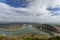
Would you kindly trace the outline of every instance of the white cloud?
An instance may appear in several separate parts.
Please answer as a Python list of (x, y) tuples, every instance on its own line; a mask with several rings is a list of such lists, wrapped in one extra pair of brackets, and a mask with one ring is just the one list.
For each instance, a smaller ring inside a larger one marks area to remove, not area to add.
[[(40, 15), (41, 16), (37, 17), (40, 22), (58, 22), (60, 19), (59, 17), (58, 19), (58, 15), (56, 16), (51, 16), (51, 13), (46, 9), (51, 6), (52, 8), (52, 6), (55, 7), (56, 7), (55, 1), (56, 2), (55, 0), (37, 0), (33, 2), (31, 2), (31, 4), (27, 7), (29, 8), (35, 13), (33, 14), (37, 14), (35, 15), (40, 14)], [(51, 2), (50, 3), (50, 1), (51, 1)], [(58, 4), (58, 1), (57, 2)], [(52, 4), (54, 5), (51, 5)], [(50, 5), (50, 6), (49, 7), (49, 5)]]
[[(56, 2), (55, 0), (52, 1), (52, 0), (32, 0), (31, 3), (26, 8), (15, 8), (3, 3), (0, 3), (0, 19), (1, 21), (40, 22), (40, 23), (55, 23), (55, 22), (60, 22), (59, 20), (60, 20), (60, 17), (59, 16), (51, 16), (50, 12), (47, 10), (48, 7), (52, 6), (52, 7), (56, 7), (57, 4), (60, 4), (59, 2), (60, 2), (59, 0)], [(51, 1), (51, 2), (50, 1)], [(56, 3), (56, 4), (55, 4)]]

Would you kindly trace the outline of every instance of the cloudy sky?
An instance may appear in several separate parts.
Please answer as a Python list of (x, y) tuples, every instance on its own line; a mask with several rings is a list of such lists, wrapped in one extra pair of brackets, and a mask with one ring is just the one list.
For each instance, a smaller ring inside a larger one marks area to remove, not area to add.
[(4, 21), (15, 22), (31, 22), (44, 23), (55, 23), (60, 24), (60, 0), (0, 0), (0, 21)]

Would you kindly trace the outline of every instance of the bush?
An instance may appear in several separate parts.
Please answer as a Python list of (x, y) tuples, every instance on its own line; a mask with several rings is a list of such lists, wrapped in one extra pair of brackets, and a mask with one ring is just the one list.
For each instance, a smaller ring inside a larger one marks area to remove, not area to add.
[(47, 40), (60, 40), (60, 37), (58, 36), (50, 38)]
[(6, 36), (5, 34), (0, 34), (0, 40), (4, 40), (3, 39), (5, 40)]
[(24, 38), (24, 40), (39, 40), (39, 38)]

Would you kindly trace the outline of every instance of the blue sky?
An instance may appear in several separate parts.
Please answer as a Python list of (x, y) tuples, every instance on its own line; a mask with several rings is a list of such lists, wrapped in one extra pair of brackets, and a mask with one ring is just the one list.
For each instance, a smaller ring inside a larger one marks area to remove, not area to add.
[[(60, 23), (60, 0), (0, 0), (0, 21), (4, 21), (15, 22), (31, 22), (44, 23), (57, 23), (57, 25), (59, 21)], [(51, 1), (51, 2), (50, 3), (50, 1)]]
[(26, 7), (28, 5), (29, 1), (23, 0), (0, 0), (0, 1), (5, 3), (13, 7)]

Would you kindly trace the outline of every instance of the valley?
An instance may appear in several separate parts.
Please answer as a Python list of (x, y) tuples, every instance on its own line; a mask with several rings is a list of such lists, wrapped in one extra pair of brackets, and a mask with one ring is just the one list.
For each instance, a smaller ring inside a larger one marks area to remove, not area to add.
[(45, 24), (41, 24), (29, 23), (12, 23), (4, 24), (6, 23), (1, 24), (0, 22), (0, 34), (5, 34), (7, 36), (11, 36), (20, 35), (29, 34), (29, 35), (33, 33), (34, 34), (44, 34), (41, 36), (45, 35), (49, 37), (59, 36), (60, 34), (60, 29), (59, 25), (53, 25)]

